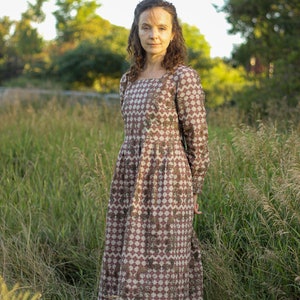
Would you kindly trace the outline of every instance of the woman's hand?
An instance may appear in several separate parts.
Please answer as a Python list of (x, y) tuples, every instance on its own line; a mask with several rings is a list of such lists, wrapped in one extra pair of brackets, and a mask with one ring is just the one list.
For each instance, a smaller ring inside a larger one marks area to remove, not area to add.
[(202, 211), (199, 210), (199, 204), (197, 202), (197, 196), (199, 195), (195, 194), (193, 195), (194, 201), (194, 213), (200, 215), (198, 214), (202, 214)]

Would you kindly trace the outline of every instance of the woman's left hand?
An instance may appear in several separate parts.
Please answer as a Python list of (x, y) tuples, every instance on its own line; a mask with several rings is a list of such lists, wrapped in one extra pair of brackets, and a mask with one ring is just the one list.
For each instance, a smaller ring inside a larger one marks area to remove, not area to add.
[(197, 196), (199, 195), (195, 194), (194, 193), (193, 199), (194, 197), (194, 213), (200, 215), (198, 214), (202, 214), (202, 211), (199, 210), (199, 204), (197, 202)]

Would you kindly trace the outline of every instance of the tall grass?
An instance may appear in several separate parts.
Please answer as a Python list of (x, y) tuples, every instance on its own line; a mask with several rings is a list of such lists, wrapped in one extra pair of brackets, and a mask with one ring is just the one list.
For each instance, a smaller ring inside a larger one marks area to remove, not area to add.
[(48, 102), (42, 107), (33, 103), (18, 103), (2, 108), (0, 131), (0, 215), (1, 237), (0, 267), (2, 275), (8, 283), (20, 282), (42, 292), (44, 299), (92, 299), (95, 295), (99, 270), (101, 250), (104, 238), (104, 219), (112, 170), (122, 135), (118, 110), (96, 105), (85, 106), (61, 104), (54, 100)]
[[(101, 105), (94, 103), (83, 105), (52, 99), (43, 102), (39, 100), (0, 105), (0, 272), (9, 286), (17, 282), (42, 294), (43, 299), (96, 299), (100, 265), (104, 239), (105, 216), (111, 179), (115, 162), (123, 136), (119, 107)], [(300, 202), (300, 133), (291, 127), (285, 131), (279, 131), (276, 126), (260, 124), (255, 128), (246, 126), (219, 126), (220, 115), (210, 113), (209, 118), (211, 163), (200, 201), (205, 214), (195, 219), (195, 227), (201, 240), (205, 277), (205, 299), (211, 300), (242, 299), (300, 299)]]
[(202, 241), (206, 277), (205, 290), (207, 299), (300, 299), (300, 141), (299, 132), (295, 132), (292, 128), (284, 133), (279, 131), (275, 126), (259, 123), (256, 129), (245, 125), (240, 126), (231, 131), (231, 139), (219, 140), (217, 136), (210, 141), (211, 158), (212, 162), (206, 181), (203, 193), (202, 203), (205, 213), (196, 224), (199, 235)]

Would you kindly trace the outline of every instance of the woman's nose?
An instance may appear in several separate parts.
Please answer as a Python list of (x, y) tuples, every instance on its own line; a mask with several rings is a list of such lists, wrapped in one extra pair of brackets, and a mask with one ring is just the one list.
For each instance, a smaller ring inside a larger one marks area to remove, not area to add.
[(152, 28), (150, 32), (150, 37), (153, 38), (157, 37), (158, 31), (154, 28)]

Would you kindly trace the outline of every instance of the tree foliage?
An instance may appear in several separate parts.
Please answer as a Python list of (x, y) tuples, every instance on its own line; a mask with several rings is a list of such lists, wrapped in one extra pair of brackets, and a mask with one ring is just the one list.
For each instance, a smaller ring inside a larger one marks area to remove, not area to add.
[[(251, 101), (247, 101), (246, 107), (250, 108), (253, 103), (259, 104), (263, 109), (268, 106), (267, 102), (279, 103), (283, 101), (290, 106), (295, 106), (300, 101), (298, 96), (300, 89), (299, 75), (300, 61), (300, 2), (297, 0), (264, 0), (260, 1), (250, 0), (241, 1), (237, 0), (227, 0), (222, 10), (227, 13), (227, 20), (232, 26), (230, 33), (241, 33), (245, 38), (245, 43), (239, 47), (236, 48), (233, 54), (233, 58), (238, 64), (242, 64), (249, 72), (254, 71), (255, 84), (253, 86), (253, 91), (247, 91), (247, 95), (252, 95)], [(261, 71), (263, 76), (257, 76)], [(246, 98), (240, 93), (240, 98)], [(250, 62), (254, 62), (252, 66)]]
[(8, 50), (8, 42), (10, 37), (10, 33), (13, 22), (8, 18), (10, 17), (4, 17), (0, 19), (0, 60), (3, 60), (7, 54)]
[(210, 46), (206, 40), (204, 36), (196, 26), (192, 26), (186, 23), (182, 23), (182, 28), (184, 37), (188, 50), (188, 56), (190, 65), (201, 73), (205, 70), (210, 67)]
[(88, 35), (94, 34), (97, 28), (102, 28), (101, 18), (97, 15), (96, 10), (100, 5), (97, 0), (92, 0), (88, 1), (84, 0), (57, 0), (55, 5), (59, 8), (53, 13), (56, 19), (57, 38), (61, 42), (75, 42), (87, 38)]
[(27, 1), (28, 5), (27, 11), (23, 13), (24, 18), (36, 23), (40, 23), (44, 21), (46, 16), (43, 10), (43, 4), (49, 0), (36, 0), (36, 2), (35, 4), (28, 2)]
[(28, 66), (34, 61), (34, 56), (42, 51), (43, 43), (43, 39), (39, 35), (36, 28), (32, 27), (30, 18), (28, 19), (29, 14), (23, 13), (20, 21), (12, 21), (7, 17), (0, 19), (0, 82), (20, 75), (23, 71), (26, 65)]
[(283, 55), (288, 54), (299, 44), (295, 41), (295, 37), (299, 37), (300, 31), (300, 2), (296, 0), (278, 0), (274, 1), (268, 0), (259, 1), (251, 0), (240, 1), (236, 0), (228, 0), (222, 10), (228, 14), (227, 20), (232, 26), (231, 33), (241, 33), (249, 43), (256, 44), (255, 51), (267, 60), (272, 61)]
[(113, 78), (119, 78), (124, 70), (124, 63), (125, 59), (123, 55), (117, 52), (113, 52), (103, 40), (92, 41), (90, 40), (85, 40), (79, 44), (76, 48), (67, 51), (62, 55), (58, 56), (54, 64), (53, 76), (60, 78), (70, 86), (83, 87), (94, 87), (97, 82), (101, 77), (106, 76)]
[(202, 81), (206, 94), (206, 103), (208, 107), (213, 108), (220, 106), (227, 105), (235, 105), (236, 103), (235, 94), (243, 90), (247, 83), (245, 70), (241, 67), (233, 68), (230, 64), (226, 63), (220, 58), (215, 58), (211, 63), (212, 67), (203, 72)]
[(20, 21), (15, 23), (15, 30), (10, 40), (15, 49), (17, 56), (21, 58), (26, 58), (31, 56), (34, 54), (41, 52), (43, 45), (43, 39), (39, 35), (36, 29), (32, 27), (29, 20), (23, 17)]

